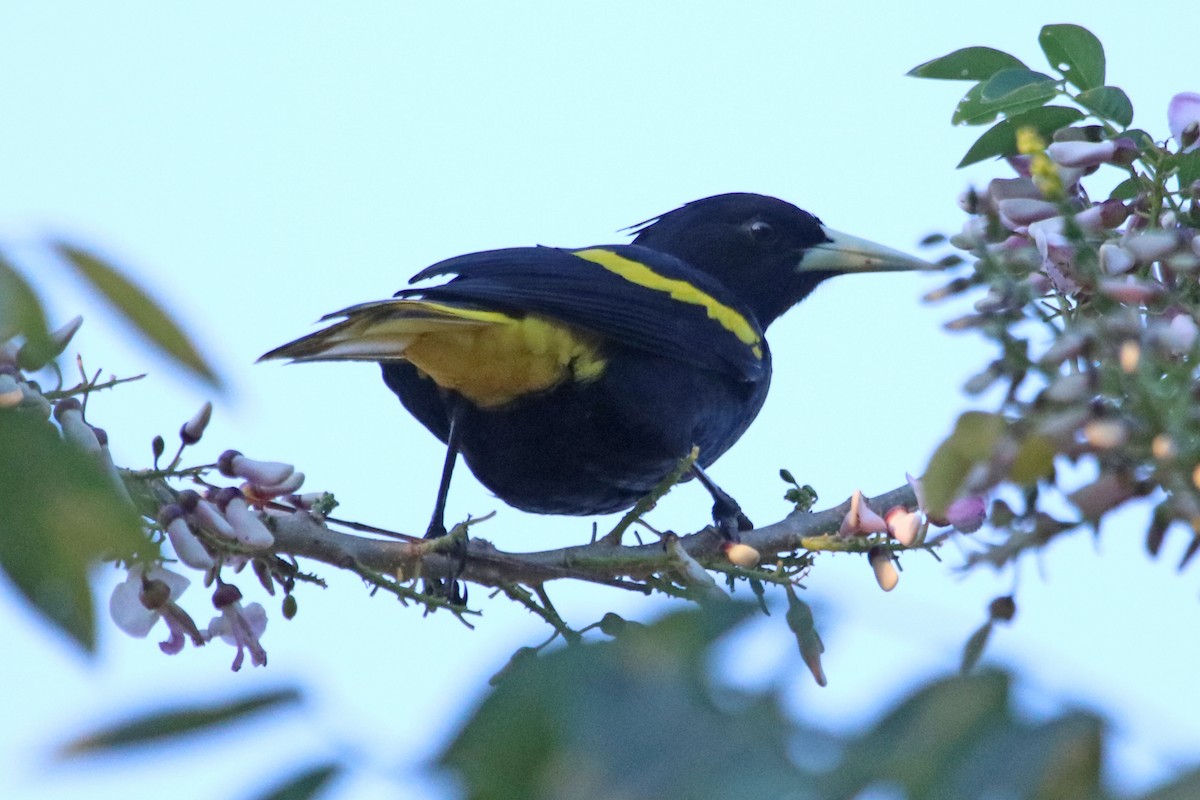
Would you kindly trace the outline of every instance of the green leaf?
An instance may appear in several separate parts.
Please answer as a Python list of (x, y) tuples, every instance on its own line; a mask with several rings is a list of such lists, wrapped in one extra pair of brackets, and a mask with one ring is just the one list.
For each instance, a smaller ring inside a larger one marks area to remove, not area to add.
[(1076, 109), (1063, 106), (1044, 106), (1015, 116), (997, 123), (980, 137), (971, 147), (958, 165), (959, 168), (978, 162), (991, 157), (1013, 155), (1017, 153), (1016, 135), (1021, 127), (1034, 127), (1044, 139), (1049, 139), (1055, 131), (1081, 119), (1084, 115)]
[(1149, 793), (1141, 796), (1138, 800), (1193, 800), (1200, 795), (1200, 768), (1190, 770), (1164, 785), (1158, 787)]
[(986, 103), (994, 103), (1007, 97), (1016, 92), (1027, 91), (1035, 89), (1042, 92), (1050, 91), (1052, 97), (1056, 90), (1054, 79), (1045, 74), (1024, 68), (1012, 68), (999, 71), (983, 83), (980, 96), (981, 100)]
[(1176, 176), (1180, 190), (1187, 191), (1194, 181), (1200, 180), (1200, 150), (1196, 150), (1189, 153), (1174, 155), (1169, 157), (1164, 166), (1168, 169), (1178, 170)]
[(974, 411), (964, 413), (958, 418), (953, 432), (936, 450), (922, 479), (929, 514), (941, 516), (948, 505), (958, 497), (965, 479), (973, 466), (989, 459), (1006, 426), (1006, 422), (1001, 415)]
[(1087, 109), (1100, 117), (1114, 122), (1122, 128), (1126, 128), (1132, 123), (1133, 115), (1133, 106), (1125, 92), (1119, 88), (1110, 86), (1100, 86), (1080, 93), (1075, 99)]
[(301, 692), (293, 687), (260, 693), (233, 701), (175, 708), (153, 712), (77, 738), (60, 747), (61, 756), (76, 756), (113, 750), (130, 746), (168, 743), (178, 737), (223, 727), (227, 724), (266, 710), (297, 703), (303, 698)]
[(1005, 52), (987, 47), (978, 46), (961, 49), (919, 65), (910, 70), (907, 75), (912, 77), (947, 80), (969, 80), (984, 81), (1000, 70), (1011, 68), (1025, 68), (1024, 64), (1017, 58)]
[(680, 797), (785, 797), (804, 776), (789, 761), (786, 744), (795, 731), (772, 695), (747, 695), (726, 687), (713, 687), (707, 673), (714, 642), (755, 611), (752, 604), (727, 603), (709, 609), (672, 614), (642, 628), (632, 628), (616, 639), (560, 648), (513, 666), (465, 724), (439, 760), (442, 766), (454, 772), (464, 788), (463, 794), (476, 800), (539, 800), (551, 798)]
[(993, 623), (989, 620), (973, 633), (964, 646), (960, 667), (960, 671), (965, 674), (971, 671), (977, 664), (985, 649), (993, 628)]
[(83, 278), (105, 297), (122, 316), (175, 361), (214, 386), (219, 386), (220, 382), (215, 373), (179, 326), (146, 293), (127, 278), (115, 267), (94, 254), (73, 245), (59, 242), (54, 244), (55, 251), (76, 269)]
[(786, 623), (795, 635), (801, 656), (817, 684), (823, 687), (828, 684), (821, 662), (821, 656), (824, 651), (824, 645), (816, 630), (813, 616), (810, 606), (798, 597), (789, 584), (786, 588), (788, 607), (785, 618)]
[(264, 794), (259, 796), (259, 800), (308, 800), (318, 795), (323, 788), (343, 771), (343, 766), (336, 762), (330, 762), (303, 771), (290, 778), (275, 788)]
[(1110, 194), (1110, 199), (1117, 199), (1125, 201), (1134, 199), (1140, 192), (1142, 188), (1142, 182), (1141, 178), (1135, 176), (1126, 179), (1117, 185)]
[(929, 793), (909, 796), (1043, 798), (1057, 800), (1093, 800), (1106, 796), (1100, 784), (1102, 722), (1093, 715), (1075, 712), (1039, 725), (1022, 724), (1008, 711), (991, 730), (979, 733), (966, 742), (953, 762), (945, 765), (945, 770)]
[(972, 87), (958, 104), (952, 117), (952, 124), (980, 125), (991, 122), (1000, 114), (1012, 116), (1043, 106), (1057, 95), (1058, 91), (1053, 79), (1039, 73), (1023, 69), (1008, 69), (997, 73), (988, 80)]
[(1044, 26), (1039, 35), (1039, 43), (1051, 66), (1065, 77), (1067, 81), (1083, 91), (1103, 86), (1105, 78), (1105, 55), (1100, 41), (1088, 30), (1080, 26), (1068, 24), (1057, 24)]
[(1053, 444), (1046, 438), (1035, 434), (1027, 437), (1021, 441), (1010, 467), (1009, 476), (1013, 482), (1023, 486), (1031, 486), (1041, 479), (1049, 477), (1054, 471), (1054, 461), (1057, 451)]
[(944, 679), (927, 685), (910, 695), (861, 738), (846, 748), (839, 768), (833, 771), (821, 797), (854, 797), (870, 785), (881, 780), (898, 783), (907, 791), (900, 796), (915, 798), (984, 796), (983, 783), (968, 794), (955, 794), (936, 791), (971, 744), (982, 738), (986, 738), (1007, 719), (1010, 680), (1000, 672), (986, 671), (981, 673)]
[(47, 418), (10, 409), (0, 409), (0, 437), (5, 454), (0, 460), (0, 496), (3, 500), (4, 519), (0, 534), (0, 567), (25, 597), (46, 618), (91, 653), (95, 646), (95, 622), (87, 570), (101, 559), (123, 557), (152, 547), (142, 532), (139, 517), (94, 454), (87, 453), (63, 439)]
[(18, 335), (24, 335), (28, 346), (49, 351), (53, 349), (46, 316), (38, 296), (25, 280), (11, 265), (4, 256), (0, 253), (0, 343)]

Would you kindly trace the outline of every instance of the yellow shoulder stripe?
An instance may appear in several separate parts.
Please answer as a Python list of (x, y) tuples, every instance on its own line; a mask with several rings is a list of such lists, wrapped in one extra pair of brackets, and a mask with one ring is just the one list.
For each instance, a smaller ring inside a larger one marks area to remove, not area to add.
[(750, 347), (756, 358), (762, 359), (761, 337), (744, 315), (684, 280), (669, 278), (658, 273), (646, 265), (601, 248), (572, 251), (574, 255), (594, 263), (634, 284), (656, 291), (665, 292), (674, 300), (703, 307), (709, 317)]

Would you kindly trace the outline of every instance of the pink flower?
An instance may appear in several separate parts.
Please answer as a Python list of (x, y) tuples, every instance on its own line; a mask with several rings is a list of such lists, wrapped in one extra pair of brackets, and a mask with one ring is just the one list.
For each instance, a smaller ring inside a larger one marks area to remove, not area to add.
[(922, 513), (910, 511), (902, 506), (895, 506), (885, 514), (885, 519), (892, 537), (906, 547), (911, 546), (920, 539), (924, 525)]
[(838, 533), (843, 536), (862, 535), (888, 532), (888, 526), (885, 520), (867, 504), (861, 490), (855, 490), (850, 501), (850, 508), (844, 517)]
[(897, 586), (899, 577), (892, 554), (888, 548), (877, 544), (868, 551), (868, 560), (878, 584), (883, 591), (890, 592)]
[(157, 566), (147, 569), (139, 564), (130, 569), (126, 580), (116, 586), (110, 598), (109, 607), (112, 620), (122, 631), (136, 638), (145, 638), (160, 619), (166, 620), (170, 636), (158, 646), (165, 654), (172, 655), (178, 653), (189, 638), (196, 647), (206, 643), (191, 617), (174, 602), (190, 584), (187, 578)]
[(951, 503), (946, 510), (946, 517), (951, 526), (960, 532), (966, 534), (974, 533), (982, 527), (987, 515), (986, 500), (981, 496), (975, 495), (961, 498)]
[(1168, 104), (1168, 125), (1172, 136), (1181, 147), (1181, 152), (1189, 152), (1200, 146), (1200, 94), (1192, 92), (1184, 92), (1175, 95)]
[(231, 667), (233, 671), (239, 671), (244, 662), (245, 652), (249, 651), (253, 666), (264, 666), (267, 662), (267, 655), (259, 640), (265, 631), (267, 620), (265, 609), (259, 603), (255, 602), (243, 607), (240, 601), (242, 593), (232, 584), (222, 584), (214, 594), (213, 602), (222, 613), (210, 621), (206, 634), (208, 640), (218, 637), (237, 648), (237, 653)]

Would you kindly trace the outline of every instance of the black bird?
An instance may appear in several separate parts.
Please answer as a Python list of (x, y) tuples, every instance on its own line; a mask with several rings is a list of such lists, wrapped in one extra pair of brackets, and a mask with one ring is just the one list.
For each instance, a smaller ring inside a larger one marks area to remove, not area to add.
[(765, 401), (773, 368), (764, 329), (826, 279), (842, 273), (917, 269), (930, 266), (912, 256), (825, 228), (818, 218), (782, 200), (741, 192), (705, 198), (633, 227), (634, 243), (571, 249), (538, 246), (475, 253), (445, 260), (418, 273), (410, 283), (453, 274), (441, 285), (403, 289), (392, 299), (353, 306), (325, 317), (342, 321), (263, 355), (262, 359), (380, 362), (385, 383), (423, 425), (449, 446), (429, 535), (444, 534), (444, 503), (456, 457), (460, 452), (477, 478), (507, 504), (534, 513), (588, 515), (624, 510), (653, 488), (695, 445), (700, 449), (695, 474), (715, 498), (714, 517), (731, 540), (750, 525), (736, 504), (702, 472), (743, 435)]

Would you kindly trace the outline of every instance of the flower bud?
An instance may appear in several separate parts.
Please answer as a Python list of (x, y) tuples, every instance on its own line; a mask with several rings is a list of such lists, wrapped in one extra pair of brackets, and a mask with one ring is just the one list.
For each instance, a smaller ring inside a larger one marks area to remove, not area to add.
[(839, 531), (841, 536), (864, 535), (874, 533), (884, 533), (888, 532), (887, 522), (869, 507), (860, 489), (855, 491), (850, 500), (850, 507), (843, 519)]
[(193, 445), (199, 442), (205, 430), (211, 419), (212, 409), (212, 403), (206, 401), (195, 415), (181, 426), (179, 436), (184, 445)]
[(989, 604), (989, 618), (994, 621), (1009, 622), (1014, 618), (1016, 610), (1014, 598), (1010, 595), (996, 598)]
[(1092, 419), (1083, 426), (1083, 435), (1086, 442), (1093, 447), (1102, 450), (1111, 450), (1121, 447), (1128, 441), (1129, 433), (1127, 426), (1119, 420), (1113, 419)]
[(1160, 340), (1171, 354), (1177, 356), (1182, 356), (1191, 352), (1200, 331), (1195, 321), (1189, 314), (1181, 313), (1174, 316), (1166, 326), (1160, 330)]
[(920, 514), (909, 510), (902, 506), (896, 506), (886, 512), (885, 519), (889, 532), (894, 539), (906, 547), (910, 547), (918, 541), (923, 525), (923, 521)]
[(231, 497), (227, 500), (224, 510), (225, 517), (232, 529), (236, 539), (248, 547), (257, 549), (268, 548), (274, 544), (274, 537), (258, 516), (249, 508), (244, 497), (239, 492), (236, 497)]
[(872, 568), (878, 584), (883, 591), (888, 592), (892, 591), (898, 583), (899, 575), (890, 551), (886, 546), (876, 545), (868, 550), (868, 560)]
[(1098, 142), (1072, 141), (1051, 143), (1046, 149), (1046, 153), (1058, 165), (1066, 167), (1094, 167), (1111, 161), (1117, 152), (1117, 145), (1113, 140)]
[(1158, 461), (1169, 462), (1174, 460), (1178, 453), (1178, 449), (1173, 438), (1166, 434), (1159, 433), (1151, 440), (1151, 450), (1152, 454)]
[(1171, 231), (1152, 229), (1131, 233), (1124, 238), (1122, 244), (1136, 259), (1140, 264), (1147, 265), (1159, 260), (1175, 250), (1179, 243), (1177, 235)]
[(1098, 292), (1121, 303), (1138, 306), (1146, 305), (1161, 297), (1164, 292), (1162, 285), (1154, 281), (1149, 281), (1130, 277), (1125, 279), (1102, 279), (1099, 283)]
[(237, 450), (227, 450), (220, 455), (217, 462), (219, 471), (228, 478), (239, 477), (261, 486), (274, 486), (282, 483), (290, 477), (294, 470), (292, 465), (279, 462), (258, 461), (244, 456)]
[(987, 517), (987, 505), (983, 496), (973, 495), (957, 499), (946, 508), (945, 515), (948, 522), (958, 531), (965, 534), (974, 533), (981, 528)]
[(18, 406), (24, 398), (24, 393), (15, 377), (9, 374), (0, 374), (0, 408), (12, 408)]
[[(206, 530), (220, 537), (232, 540), (238, 540), (239, 538), (233, 527), (216, 506), (207, 500), (199, 499), (190, 513), (194, 514), (196, 521)], [(180, 503), (184, 504), (183, 495), (186, 493), (180, 493)]]
[(1141, 347), (1137, 341), (1131, 339), (1122, 343), (1118, 353), (1118, 361), (1122, 371), (1128, 374), (1132, 374), (1137, 370), (1140, 360)]
[(64, 438), (86, 451), (100, 454), (102, 446), (94, 429), (83, 418), (81, 402), (74, 398), (67, 398), (55, 404), (54, 415), (62, 430)]
[(1016, 229), (1037, 221), (1053, 217), (1059, 214), (1059, 205), (1041, 199), (1019, 198), (1000, 200), (997, 204), (1002, 223), (1011, 229)]
[(760, 553), (754, 548), (741, 542), (724, 542), (721, 548), (726, 557), (732, 564), (745, 569), (750, 569), (758, 565), (760, 558)]
[(213, 568), (215, 563), (203, 545), (191, 530), (185, 518), (181, 507), (171, 503), (160, 511), (160, 524), (163, 524), (173, 548), (181, 562), (193, 568), (206, 571)]
[(213, 606), (219, 609), (223, 609), (228, 606), (241, 600), (243, 596), (238, 587), (232, 584), (223, 583), (219, 583), (217, 588), (214, 592), (212, 599)]
[(1119, 275), (1129, 272), (1136, 264), (1137, 260), (1133, 253), (1114, 242), (1106, 242), (1099, 247), (1099, 263), (1103, 271), (1110, 275)]

